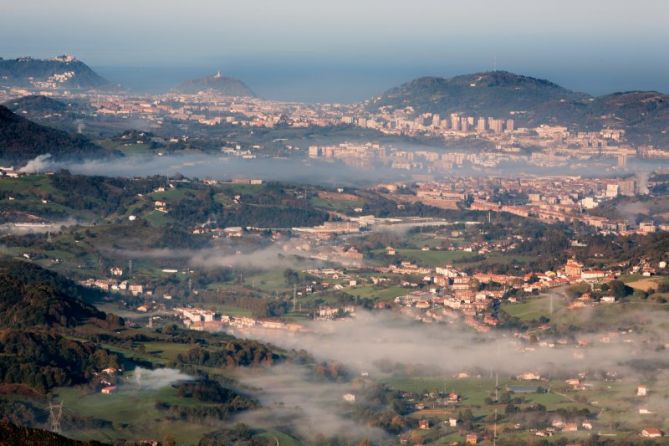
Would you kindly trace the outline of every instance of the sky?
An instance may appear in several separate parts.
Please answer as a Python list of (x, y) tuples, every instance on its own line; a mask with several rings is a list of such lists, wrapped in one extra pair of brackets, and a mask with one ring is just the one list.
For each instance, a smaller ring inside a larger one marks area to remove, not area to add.
[(202, 76), (218, 71), (241, 78), (263, 98), (314, 101), (354, 101), (375, 95), (390, 87), (422, 75), (448, 76), (497, 68), (548, 79), (572, 89), (598, 94), (635, 89), (669, 91), (669, 25), (669, 0), (480, 0), (473, 2), (458, 0), (232, 0), (0, 0), (0, 58), (24, 56), (45, 57), (67, 53), (76, 55), (111, 80), (130, 87), (162, 89), (194, 76)]

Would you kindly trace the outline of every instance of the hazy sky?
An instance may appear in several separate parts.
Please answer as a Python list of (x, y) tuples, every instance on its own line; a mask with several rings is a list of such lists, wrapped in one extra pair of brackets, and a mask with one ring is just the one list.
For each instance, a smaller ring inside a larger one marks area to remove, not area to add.
[[(669, 92), (669, 0), (431, 0), (188, 0), (0, 0), (0, 57), (29, 55), (41, 57), (71, 52), (114, 80), (139, 84), (153, 77), (157, 86), (220, 68), (227, 74), (239, 76), (263, 96), (317, 100), (352, 100), (375, 94), (392, 85), (419, 75), (450, 75), (493, 68), (496, 58), (498, 68), (551, 79), (567, 87), (597, 94), (626, 89), (655, 89)], [(127, 67), (144, 67), (130, 72)]]

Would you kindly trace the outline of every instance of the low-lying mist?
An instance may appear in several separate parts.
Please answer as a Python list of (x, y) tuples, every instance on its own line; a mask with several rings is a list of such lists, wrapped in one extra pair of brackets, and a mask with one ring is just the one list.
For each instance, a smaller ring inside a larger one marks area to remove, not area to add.
[(213, 269), (222, 267), (261, 270), (268, 270), (278, 268), (298, 267), (303, 268), (318, 266), (321, 262), (304, 258), (304, 253), (285, 245), (273, 245), (248, 252), (231, 253), (219, 248), (191, 249), (171, 249), (163, 248), (138, 251), (126, 250), (113, 250), (114, 254), (126, 258), (143, 259), (177, 259), (182, 260), (190, 266), (206, 269)]
[[(294, 158), (257, 158), (249, 160), (203, 153), (185, 155), (145, 156), (137, 155), (108, 159), (77, 161), (53, 161), (49, 155), (41, 155), (23, 166), (23, 171), (31, 173), (62, 169), (67, 169), (76, 174), (131, 177), (138, 176), (164, 175), (172, 176), (178, 173), (187, 177), (208, 178), (227, 180), (234, 178), (258, 178), (267, 181), (336, 185), (367, 185), (382, 182), (394, 182), (424, 179), (426, 173), (438, 179), (453, 176), (493, 176), (556, 175), (560, 174), (592, 176), (601, 176), (603, 171), (608, 175), (619, 175), (629, 173), (642, 174), (657, 168), (658, 164), (648, 164), (641, 160), (631, 162), (627, 169), (610, 170), (597, 164), (583, 164), (554, 168), (534, 166), (522, 161), (507, 162), (493, 168), (481, 168), (466, 164), (452, 171), (434, 171), (428, 162), (422, 170), (410, 170), (393, 169), (378, 165), (356, 167), (339, 162), (327, 162), (318, 160)], [(604, 164), (612, 169), (615, 163), (611, 162)], [(434, 151), (446, 151), (435, 146)]]
[(294, 333), (277, 330), (250, 330), (231, 331), (237, 336), (256, 339), (288, 349), (306, 350), (318, 360), (336, 361), (362, 377), (343, 382), (318, 381), (306, 366), (291, 364), (238, 372), (237, 379), (261, 400), (262, 408), (241, 415), (238, 420), (253, 425), (276, 429), (288, 427), (300, 436), (313, 439), (321, 434), (327, 436), (344, 435), (349, 438), (365, 438), (382, 441), (388, 435), (352, 415), (356, 397), (363, 398), (369, 381), (392, 377), (441, 377), (445, 380), (461, 376), (489, 378), (496, 375), (505, 380), (528, 372), (546, 379), (560, 380), (578, 376), (591, 383), (604, 379), (617, 379), (633, 393), (639, 383), (649, 384), (653, 390), (652, 397), (640, 403), (643, 408), (657, 413), (669, 407), (669, 396), (661, 390), (669, 377), (669, 354), (656, 346), (666, 343), (667, 338), (663, 317), (641, 312), (628, 315), (646, 328), (641, 332), (621, 329), (597, 333), (575, 334), (575, 339), (565, 342), (556, 339), (545, 342), (531, 342), (508, 331), (501, 330), (489, 333), (477, 333), (459, 324), (426, 325), (391, 312), (377, 313), (363, 312), (354, 318), (331, 321), (317, 321), (307, 324), (307, 331)]
[(406, 180), (412, 178), (408, 173), (381, 167), (370, 169), (359, 169), (339, 163), (335, 164), (313, 160), (261, 158), (250, 160), (203, 154), (194, 155), (132, 156), (112, 159), (62, 162), (51, 162), (48, 156), (30, 161), (26, 167), (31, 173), (51, 170), (66, 169), (76, 174), (130, 177), (158, 175), (171, 176), (178, 174), (191, 178), (210, 178), (222, 180), (228, 180), (236, 178), (257, 178), (262, 180), (309, 184), (369, 184), (375, 182), (394, 180)]
[(139, 391), (148, 390), (157, 390), (183, 381), (194, 380), (192, 376), (183, 373), (176, 369), (166, 368), (159, 368), (154, 370), (137, 367), (133, 371), (125, 380), (122, 385), (122, 389)]
[[(649, 331), (642, 334), (613, 332), (576, 335), (579, 345), (575, 342), (563, 343), (555, 339), (544, 345), (522, 340), (511, 332), (499, 330), (488, 333), (477, 333), (459, 324), (422, 324), (395, 313), (363, 313), (354, 318), (331, 321), (319, 321), (308, 324), (308, 331), (300, 333), (288, 333), (277, 331), (251, 331), (237, 334), (276, 344), (288, 349), (305, 349), (319, 359), (336, 360), (359, 371), (382, 374), (388, 363), (414, 369), (451, 374), (474, 371), (493, 372), (513, 376), (529, 371), (549, 377), (566, 375), (589, 371), (599, 371), (635, 374), (635, 364), (661, 359), (669, 361), (669, 353), (665, 350), (658, 351), (655, 347), (666, 344), (667, 336), (657, 323), (657, 318), (647, 313), (645, 325)], [(648, 345), (649, 337), (655, 341)], [(656, 332), (649, 332), (654, 325)]]
[(5, 234), (15, 235), (38, 234), (42, 234), (50, 232), (58, 232), (64, 227), (80, 225), (81, 223), (74, 219), (65, 219), (67, 220), (56, 221), (48, 223), (8, 223), (0, 224), (0, 235)]
[(386, 436), (382, 430), (364, 425), (344, 416), (348, 403), (342, 397), (352, 391), (352, 384), (315, 381), (304, 367), (289, 365), (279, 365), (268, 369), (245, 372), (238, 374), (239, 381), (253, 392), (262, 404), (260, 409), (240, 415), (237, 420), (251, 425), (269, 428), (288, 427), (302, 437), (311, 438), (321, 435), (328, 437), (340, 435), (350, 438), (363, 438), (373, 440), (379, 440)]

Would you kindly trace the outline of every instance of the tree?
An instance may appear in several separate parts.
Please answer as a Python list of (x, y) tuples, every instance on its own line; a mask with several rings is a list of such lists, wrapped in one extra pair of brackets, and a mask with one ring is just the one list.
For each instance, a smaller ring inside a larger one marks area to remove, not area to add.
[(290, 268), (287, 268), (284, 272), (283, 274), (285, 281), (287, 285), (296, 285), (299, 281), (299, 273), (295, 271)]
[(459, 416), (458, 417), (462, 422), (462, 428), (467, 431), (469, 431), (473, 430), (474, 426), (473, 424), (474, 418), (472, 411), (468, 408), (463, 411), (459, 412)]
[(618, 299), (622, 299), (630, 295), (634, 292), (634, 289), (628, 286), (619, 280), (614, 280), (608, 283), (608, 289), (611, 295)]
[(506, 405), (505, 410), (505, 414), (512, 414), (518, 412), (518, 407), (511, 403), (510, 403)]

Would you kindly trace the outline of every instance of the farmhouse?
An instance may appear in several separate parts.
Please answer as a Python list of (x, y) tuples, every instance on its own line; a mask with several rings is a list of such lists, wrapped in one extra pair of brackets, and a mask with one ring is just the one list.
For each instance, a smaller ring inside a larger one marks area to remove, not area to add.
[(102, 394), (111, 394), (116, 392), (117, 390), (117, 386), (116, 386), (110, 385), (112, 386), (107, 386), (102, 388), (101, 391)]
[(641, 432), (641, 436), (645, 438), (659, 438), (663, 436), (663, 435), (662, 431), (657, 428), (651, 427), (645, 427)]
[(636, 395), (639, 396), (647, 396), (647, 386), (645, 385), (639, 385), (637, 389), (637, 391)]

